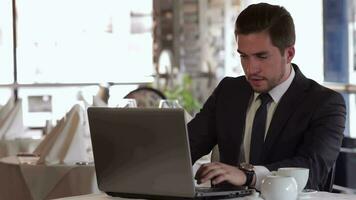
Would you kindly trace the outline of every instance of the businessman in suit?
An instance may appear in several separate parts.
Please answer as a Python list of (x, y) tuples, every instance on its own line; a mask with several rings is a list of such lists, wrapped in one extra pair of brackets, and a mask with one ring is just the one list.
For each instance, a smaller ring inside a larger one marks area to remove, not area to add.
[(295, 33), (293, 20), (289, 12), (282, 7), (263, 3), (248, 6), (238, 17), (235, 24), (235, 34), (237, 42), (237, 51), (240, 55), (245, 75), (237, 78), (227, 77), (222, 80), (208, 99), (201, 110), (188, 125), (189, 138), (192, 158), (193, 162), (210, 152), (214, 146), (218, 145), (220, 153), (220, 162), (216, 162), (204, 164), (197, 170), (196, 177), (199, 184), (209, 181), (213, 184), (226, 183), (239, 186), (243, 185), (259, 188), (262, 179), (271, 172), (281, 167), (302, 167), (310, 169), (309, 179), (307, 184), (307, 188), (322, 190), (326, 182), (327, 177), (338, 155), (342, 140), (346, 116), (346, 112), (344, 100), (340, 94), (322, 86), (304, 76), (297, 65), (291, 63), (295, 53)]

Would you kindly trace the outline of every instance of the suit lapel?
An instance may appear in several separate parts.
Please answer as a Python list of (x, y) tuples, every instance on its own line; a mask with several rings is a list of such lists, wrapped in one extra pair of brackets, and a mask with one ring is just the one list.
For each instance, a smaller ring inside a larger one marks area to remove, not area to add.
[(305, 93), (306, 88), (307, 90), (308, 81), (303, 75), (300, 71), (297, 66), (293, 65), (294, 69), (296, 73), (295, 77), (292, 83), (289, 88), (283, 96), (280, 101), (276, 109), (271, 122), (269, 128), (265, 141), (262, 154), (263, 162), (265, 161), (274, 142), (278, 137), (281, 133), (283, 129), (290, 117), (298, 107), (299, 103), (304, 99)]
[(230, 153), (233, 152), (239, 152), (238, 149), (242, 144), (246, 117), (246, 113), (249, 103), (251, 97), (253, 93), (253, 91), (249, 84), (245, 81), (241, 87), (236, 87), (232, 89), (236, 90), (238, 88), (239, 92), (237, 93), (242, 95), (233, 95), (233, 98), (229, 99), (232, 101), (227, 105), (235, 105), (233, 106), (229, 106), (229, 112), (224, 114), (229, 117), (224, 118), (225, 124), (230, 124), (230, 126), (225, 128), (228, 133), (229, 137), (226, 139), (229, 141), (224, 143), (224, 149), (227, 153), (224, 156), (223, 161), (229, 164), (234, 165), (238, 164), (240, 159), (240, 153)]

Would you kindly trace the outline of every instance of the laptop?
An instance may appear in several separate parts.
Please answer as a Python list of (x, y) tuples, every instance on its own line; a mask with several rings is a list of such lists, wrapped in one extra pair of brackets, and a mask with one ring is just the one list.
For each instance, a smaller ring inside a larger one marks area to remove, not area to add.
[(176, 199), (185, 198), (189, 199), (196, 198), (218, 197), (220, 198), (245, 196), (251, 194), (252, 190), (243, 188), (237, 188), (225, 190), (221, 190), (217, 188), (204, 188), (197, 189), (194, 184), (192, 164), (190, 154), (189, 143), (183, 109), (141, 108), (121, 108), (91, 107), (87, 109), (94, 157), (95, 168), (99, 189), (111, 196), (115, 196), (129, 198), (135, 198)]

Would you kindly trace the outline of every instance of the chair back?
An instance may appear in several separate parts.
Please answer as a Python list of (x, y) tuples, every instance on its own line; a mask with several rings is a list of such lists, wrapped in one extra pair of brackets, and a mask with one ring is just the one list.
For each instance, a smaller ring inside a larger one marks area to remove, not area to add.
[(345, 148), (356, 149), (356, 138), (346, 137), (344, 137), (342, 143), (342, 147)]
[(356, 188), (356, 173), (354, 173), (355, 166), (356, 160), (356, 138), (346, 137), (345, 136), (342, 143), (342, 147), (339, 155), (336, 161), (335, 170), (335, 185), (340, 186), (347, 189), (351, 189), (355, 190)]

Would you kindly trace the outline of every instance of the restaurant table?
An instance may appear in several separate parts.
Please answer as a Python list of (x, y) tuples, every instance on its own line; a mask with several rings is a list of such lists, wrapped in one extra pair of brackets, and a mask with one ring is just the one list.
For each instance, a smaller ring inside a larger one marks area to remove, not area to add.
[[(309, 200), (354, 200), (356, 199), (356, 195), (348, 194), (341, 194), (325, 192), (315, 192), (317, 193), (310, 194), (306, 197), (304, 198), (300, 198), (300, 200), (308, 199)], [(58, 199), (56, 200), (126, 200), (126, 198), (112, 197), (102, 193), (103, 194), (93, 194), (77, 196), (70, 197)], [(252, 198), (248, 196), (247, 197), (235, 198), (231, 198), (231, 200), (252, 200)]]
[(75, 164), (69, 165), (65, 164), (47, 165), (40, 165), (34, 164), (39, 157), (23, 157), (11, 156), (11, 157), (0, 158), (0, 199), (15, 199), (38, 200), (58, 198), (79, 195), (96, 193), (100, 193), (97, 187), (94, 165), (93, 164), (85, 165), (79, 165)]

